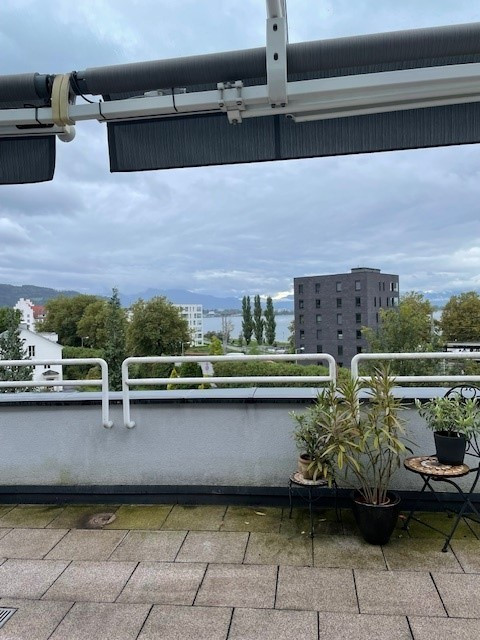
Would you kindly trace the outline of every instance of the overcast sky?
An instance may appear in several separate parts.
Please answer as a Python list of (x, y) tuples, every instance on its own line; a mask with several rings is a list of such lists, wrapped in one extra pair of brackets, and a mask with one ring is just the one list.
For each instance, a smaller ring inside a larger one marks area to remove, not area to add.
[[(349, 271), (352, 266), (368, 266), (399, 274), (402, 291), (480, 290), (480, 149), (479, 145), (294, 161), (110, 175), (105, 126), (94, 122), (78, 124), (76, 139), (68, 145), (57, 141), (57, 168), (52, 183), (0, 187), (0, 283), (31, 284), (106, 294), (115, 286), (127, 294), (149, 288), (182, 288), (216, 295), (275, 294), (292, 290), (293, 277)], [(0, 0), (0, 74), (31, 72), (59, 73), (88, 67), (265, 46), (265, 1), (259, 0), (96, 0)], [(480, 21), (480, 3), (467, 0), (288, 0), (289, 36), (292, 42), (403, 29)]]

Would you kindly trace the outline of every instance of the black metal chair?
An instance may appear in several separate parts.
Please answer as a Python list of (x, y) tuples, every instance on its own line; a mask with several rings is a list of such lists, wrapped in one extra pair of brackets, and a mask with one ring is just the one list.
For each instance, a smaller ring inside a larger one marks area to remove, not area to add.
[[(476, 466), (472, 467), (466, 464), (453, 466), (439, 463), (434, 456), (417, 456), (408, 458), (403, 462), (406, 469), (420, 475), (424, 482), (420, 495), (406, 519), (403, 528), (407, 529), (412, 519), (446, 536), (442, 551), (446, 552), (459, 523), (462, 518), (468, 518), (480, 524), (480, 514), (473, 503), (472, 498), (480, 476), (480, 444), (478, 436), (473, 436), (467, 443), (466, 455), (477, 459)], [(455, 488), (461, 498), (459, 511), (453, 511), (457, 514), (453, 524), (448, 534), (414, 516), (417, 507), (425, 490), (428, 489), (432, 492), (440, 507), (448, 513), (452, 509), (448, 509), (441, 497), (441, 492), (435, 491), (434, 484), (441, 482), (446, 483)], [(466, 400), (470, 398), (480, 398), (480, 387), (473, 385), (458, 385), (448, 390), (444, 397), (459, 396)], [(466, 491), (462, 489), (455, 479), (466, 476), (473, 474), (473, 478), (470, 488)]]

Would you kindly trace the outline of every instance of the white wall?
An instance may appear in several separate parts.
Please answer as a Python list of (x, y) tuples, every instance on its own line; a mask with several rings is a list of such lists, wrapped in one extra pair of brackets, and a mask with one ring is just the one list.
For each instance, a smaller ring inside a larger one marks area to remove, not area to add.
[[(306, 406), (306, 400), (296, 401), (294, 397), (285, 402), (267, 398), (255, 402), (255, 389), (244, 389), (244, 397), (231, 397), (229, 401), (199, 401), (194, 399), (200, 392), (186, 392), (183, 400), (138, 402), (132, 404), (132, 417), (138, 425), (130, 431), (123, 426), (120, 403), (111, 405), (114, 427), (109, 430), (101, 427), (101, 409), (99, 404), (88, 404), (100, 394), (40, 394), (49, 404), (28, 405), (15, 403), (14, 395), (33, 398), (31, 394), (0, 394), (0, 407), (2, 418), (0, 425), (0, 485), (128, 485), (193, 485), (255, 487), (286, 487), (289, 475), (296, 470), (297, 453), (292, 437), (294, 424), (289, 414), (291, 410), (300, 411)], [(416, 451), (426, 455), (433, 452), (433, 437), (411, 404), (405, 412), (411, 437), (417, 442)], [(418, 491), (421, 487), (420, 477), (401, 468), (394, 479), (393, 488)], [(78, 401), (70, 401), (65, 398), (75, 397)], [(82, 404), (79, 395), (87, 398)]]

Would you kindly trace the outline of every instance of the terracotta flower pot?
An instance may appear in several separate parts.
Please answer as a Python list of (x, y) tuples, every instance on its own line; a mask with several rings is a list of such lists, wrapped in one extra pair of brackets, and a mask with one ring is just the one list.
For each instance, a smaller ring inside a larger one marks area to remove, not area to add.
[(312, 460), (307, 454), (301, 454), (298, 459), (298, 471), (302, 474), (305, 479), (313, 479), (313, 474), (314, 470), (308, 470), (309, 465), (311, 464)]

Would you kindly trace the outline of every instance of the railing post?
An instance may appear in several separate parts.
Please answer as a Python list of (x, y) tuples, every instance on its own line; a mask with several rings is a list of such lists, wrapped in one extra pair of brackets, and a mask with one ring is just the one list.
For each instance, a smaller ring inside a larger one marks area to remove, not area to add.
[(113, 427), (113, 421), (109, 419), (109, 384), (108, 365), (105, 360), (99, 358), (99, 363), (101, 368), (102, 378), (102, 423), (105, 428), (109, 429)]
[(128, 365), (132, 358), (128, 358), (123, 361), (122, 366), (122, 394), (123, 416), (124, 424), (127, 429), (131, 429), (135, 427), (135, 422), (131, 420), (130, 411), (130, 397), (128, 379)]

